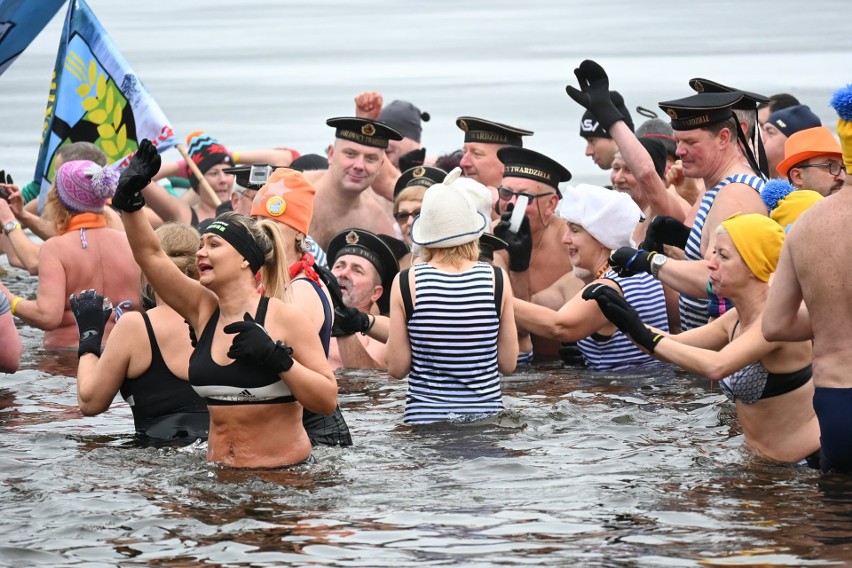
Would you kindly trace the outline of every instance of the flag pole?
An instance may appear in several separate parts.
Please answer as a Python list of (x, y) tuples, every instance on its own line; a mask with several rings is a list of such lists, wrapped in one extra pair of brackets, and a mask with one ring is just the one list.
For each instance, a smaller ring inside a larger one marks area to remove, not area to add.
[(184, 159), (189, 168), (199, 181), (200, 188), (210, 197), (216, 207), (220, 205), (221, 201), (193, 160), (189, 156), (182, 144), (179, 143), (175, 146)]

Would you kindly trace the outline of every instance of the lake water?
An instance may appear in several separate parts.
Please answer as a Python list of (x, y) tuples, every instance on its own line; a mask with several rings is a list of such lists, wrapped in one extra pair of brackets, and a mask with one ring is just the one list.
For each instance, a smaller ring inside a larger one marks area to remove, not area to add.
[[(418, 566), (766, 566), (847, 565), (852, 561), (852, 492), (844, 479), (821, 478), (812, 469), (763, 463), (745, 451), (731, 405), (707, 380), (664, 367), (640, 373), (604, 374), (546, 364), (504, 380), (506, 413), (486, 424), (412, 428), (401, 425), (406, 385), (378, 372), (340, 372), (341, 403), (355, 438), (354, 448), (318, 448), (318, 465), (284, 473), (229, 472), (206, 464), (204, 445), (166, 449), (134, 447), (130, 409), (120, 401), (98, 418), (82, 418), (76, 407), (76, 354), (41, 351), (41, 332), (21, 326), (26, 350), (20, 372), (0, 377), (0, 469), (3, 520), (0, 524), (0, 565), (7, 566)], [(851, 79), (852, 34), (839, 21), (848, 11), (847, 2), (749, 2), (681, 3), (611, 1), (451, 2), (332, 1), (296, 2), (151, 1), (135, 3), (90, 0), (90, 5), (181, 134), (202, 128), (236, 150), (284, 145), (315, 153), (332, 140), (325, 118), (352, 113), (352, 97), (368, 88), (414, 102), (432, 114), (423, 136), (430, 153), (450, 151), (462, 143), (454, 118), (468, 113), (536, 130), (528, 146), (559, 158), (582, 181), (604, 183), (605, 177), (583, 154), (577, 128), (580, 112), (563, 91), (579, 61), (590, 56), (603, 64), (631, 107), (688, 95), (687, 79), (698, 75), (767, 94), (785, 91), (797, 95), (832, 126), (835, 120), (827, 102), (831, 92)], [(61, 21), (59, 16), (0, 80), (0, 165), (21, 181), (31, 176)], [(36, 280), (12, 268), (3, 281), (17, 294), (34, 294)]]

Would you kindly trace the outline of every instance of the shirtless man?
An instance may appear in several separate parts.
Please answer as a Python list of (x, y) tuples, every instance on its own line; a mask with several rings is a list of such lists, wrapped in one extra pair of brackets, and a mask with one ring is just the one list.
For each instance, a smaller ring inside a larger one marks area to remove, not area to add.
[[(568, 224), (554, 213), (562, 196), (557, 184), (571, 180), (571, 173), (556, 161), (535, 151), (516, 147), (504, 147), (496, 153), (505, 171), (499, 187), (499, 197), (496, 208), (500, 214), (506, 212), (509, 204), (515, 205), (521, 195), (529, 201), (526, 209), (524, 226), (516, 235), (507, 230), (507, 222), (501, 221), (494, 226), (494, 235), (509, 243), (509, 252), (499, 251), (495, 253), (494, 264), (509, 270), (514, 297), (558, 309), (584, 286), (574, 275), (567, 247), (562, 241)], [(521, 362), (528, 362), (534, 353), (539, 356), (554, 358), (558, 352), (559, 342), (534, 336), (531, 343), (522, 335), (520, 339)], [(525, 232), (529, 239), (524, 252), (518, 249), (518, 238), (523, 239)], [(559, 279), (562, 297), (549, 289)]]
[[(459, 165), (462, 169), (465, 176), (474, 179), (489, 188), (492, 193), (492, 203), (496, 203), (498, 198), (496, 188), (501, 184), (503, 177), (503, 165), (496, 155), (499, 149), (506, 147), (523, 147), (523, 136), (532, 136), (534, 132), (503, 124), (474, 117), (462, 116), (456, 120), (457, 126), (465, 132), (462, 157)], [(492, 215), (492, 219), (496, 219), (500, 214)]]
[(813, 375), (815, 388), (813, 403), (821, 428), (821, 468), (823, 472), (834, 471), (852, 473), (852, 375), (852, 344), (849, 340), (852, 323), (852, 297), (844, 283), (852, 273), (847, 260), (852, 253), (852, 243), (847, 239), (833, 239), (830, 247), (826, 245), (826, 235), (843, 235), (848, 231), (849, 213), (852, 209), (852, 185), (847, 177), (846, 187), (828, 199), (821, 200), (800, 216), (790, 229), (784, 244), (777, 269), (770, 288), (762, 324), (763, 334), (768, 341), (798, 341), (813, 338)]
[[(731, 107), (744, 96), (742, 92), (729, 93), (704, 93), (678, 100), (661, 102), (660, 107), (669, 115), (678, 143), (677, 155), (682, 160), (684, 176), (701, 179), (707, 189), (699, 205), (691, 227), (676, 223), (669, 227), (662, 241), (666, 244), (676, 244), (685, 250), (686, 260), (670, 259), (662, 254), (636, 254), (636, 250), (626, 246), (612, 254), (611, 265), (619, 270), (646, 271), (680, 293), (680, 318), (682, 329), (687, 330), (706, 324), (710, 317), (726, 311), (731, 305), (723, 298), (714, 297), (712, 307), (708, 295), (709, 270), (707, 261), (714, 250), (716, 229), (721, 222), (736, 213), (768, 213), (759, 193), (764, 181), (747, 164), (738, 143), (737, 133), (739, 125)], [(653, 221), (648, 230), (653, 231)]]
[(355, 227), (365, 229), (376, 234), (394, 235), (393, 217), (375, 195), (367, 191), (378, 174), (385, 159), (385, 151), (391, 139), (400, 140), (403, 135), (378, 121), (352, 117), (339, 117), (327, 120), (327, 124), (336, 129), (336, 139), (329, 151), (329, 169), (305, 173), (316, 189), (314, 213), (310, 228), (310, 234), (325, 251), (332, 238), (344, 229)]
[[(328, 256), (333, 259), (331, 271), (337, 279), (340, 286), (344, 304), (368, 315), (365, 321), (371, 329), (375, 324), (376, 314), (388, 314), (391, 283), (400, 269), (395, 254), (385, 241), (374, 234), (360, 229), (343, 230), (330, 241)], [(366, 334), (366, 332), (347, 335), (335, 335), (330, 345), (329, 360), (333, 368), (366, 368), (387, 369), (385, 342), (379, 341)]]
[[(782, 249), (778, 266), (770, 288), (762, 323), (763, 334), (768, 341), (813, 339), (813, 377), (815, 388), (813, 403), (821, 429), (821, 449), (820, 466), (822, 471), (852, 473), (852, 365), (852, 343), (848, 340), (852, 326), (852, 300), (846, 283), (852, 275), (848, 260), (852, 254), (852, 240), (835, 237), (827, 247), (826, 239), (834, 235), (844, 235), (848, 232), (849, 214), (852, 209), (852, 178), (847, 177), (845, 187), (827, 199), (820, 200), (799, 217), (789, 231)], [(852, 140), (852, 108), (841, 108), (837, 111), (846, 118), (838, 121), (837, 129), (846, 150)], [(847, 166), (852, 165), (852, 156), (847, 152), (843, 158)], [(837, 91), (846, 95), (848, 101), (852, 88)]]

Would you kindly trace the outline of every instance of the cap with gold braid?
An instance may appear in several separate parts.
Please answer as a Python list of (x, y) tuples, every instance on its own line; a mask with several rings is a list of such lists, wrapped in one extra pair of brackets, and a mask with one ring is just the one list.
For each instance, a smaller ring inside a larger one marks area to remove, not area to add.
[(523, 136), (530, 136), (535, 134), (531, 131), (507, 125), (474, 117), (466, 116), (457, 118), (456, 123), (459, 128), (465, 132), (464, 143), (487, 143), (523, 147)]
[(402, 140), (403, 136), (399, 132), (382, 122), (354, 117), (337, 117), (326, 120), (327, 125), (336, 129), (336, 138), (347, 140), (367, 146), (383, 149), (387, 148), (390, 140)]
[(769, 97), (759, 94), (734, 88), (703, 78), (693, 78), (689, 80), (689, 86), (698, 93), (719, 93), (742, 92), (743, 96), (741, 100), (734, 104), (733, 108), (739, 110), (749, 110), (756, 111), (758, 104), (771, 102)]
[(568, 170), (553, 159), (532, 150), (514, 147), (507, 147), (499, 149), (496, 156), (504, 165), (503, 178), (512, 177), (531, 179), (553, 187), (561, 199), (561, 193), (558, 187), (559, 183), (569, 181), (572, 176)]
[(742, 92), (737, 91), (726, 93), (701, 93), (680, 99), (660, 102), (659, 106), (670, 117), (673, 130), (689, 130), (706, 127), (723, 121), (734, 116), (732, 109), (744, 96)]

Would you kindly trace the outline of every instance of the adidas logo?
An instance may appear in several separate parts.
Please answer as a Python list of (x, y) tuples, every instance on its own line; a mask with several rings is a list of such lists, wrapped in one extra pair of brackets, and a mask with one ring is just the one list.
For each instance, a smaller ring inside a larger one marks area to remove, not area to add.
[(240, 392), (237, 396), (250, 398), (254, 398), (254, 395), (249, 390), (245, 389), (244, 390)]

